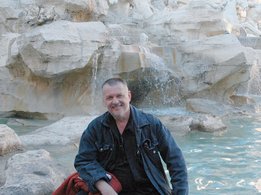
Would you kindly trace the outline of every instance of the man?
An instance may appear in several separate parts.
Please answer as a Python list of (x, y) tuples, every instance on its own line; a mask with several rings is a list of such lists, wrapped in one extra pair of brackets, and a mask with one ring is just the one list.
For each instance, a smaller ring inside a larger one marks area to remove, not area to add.
[[(104, 82), (102, 87), (103, 99), (108, 111), (92, 121), (82, 135), (79, 147), (79, 151), (75, 159), (75, 167), (82, 178), (93, 192), (100, 191), (102, 195), (112, 195), (117, 194), (108, 183), (109, 179), (107, 173), (112, 173), (120, 182), (122, 186), (122, 190), (118, 195), (143, 195), (147, 194), (152, 195), (166, 195), (170, 194), (181, 195), (188, 195), (188, 186), (186, 165), (181, 151), (175, 142), (167, 128), (156, 118), (150, 114), (144, 113), (130, 104), (131, 98), (131, 94), (125, 81), (119, 78), (111, 78)], [(161, 162), (161, 158), (165, 162), (170, 175), (171, 190)]]

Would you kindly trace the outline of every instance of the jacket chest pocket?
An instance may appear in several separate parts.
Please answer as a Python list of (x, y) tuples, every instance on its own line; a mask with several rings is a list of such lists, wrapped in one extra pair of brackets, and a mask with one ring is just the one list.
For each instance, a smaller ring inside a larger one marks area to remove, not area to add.
[(158, 166), (162, 165), (161, 164), (161, 161), (158, 149), (158, 142), (150, 140), (151, 139), (147, 139), (142, 142), (143, 151), (144, 150), (146, 155), (148, 156), (150, 160)]
[(111, 144), (96, 144), (97, 150), (98, 150), (97, 154), (97, 158), (98, 162), (103, 163), (109, 159), (112, 153), (113, 148)]

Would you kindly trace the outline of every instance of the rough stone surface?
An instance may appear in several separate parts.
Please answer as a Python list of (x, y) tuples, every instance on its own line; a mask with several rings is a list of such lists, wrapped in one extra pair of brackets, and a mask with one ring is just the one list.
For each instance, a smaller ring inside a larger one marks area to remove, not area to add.
[(222, 131), (226, 129), (227, 128), (226, 125), (224, 125), (222, 121), (219, 117), (208, 115), (204, 115), (206, 116), (200, 116), (199, 118), (192, 120), (192, 121), (189, 127), (192, 131), (194, 130), (206, 132), (213, 132)]
[(18, 136), (16, 134), (13, 129), (10, 128), (6, 125), (0, 124), (0, 156), (7, 154), (11, 152), (18, 151), (16, 150), (22, 149), (22, 145), (20, 140)]
[(92, 56), (98, 48), (104, 46), (106, 41), (106, 27), (100, 22), (76, 23), (65, 21), (56, 21), (56, 22), (38, 27), (29, 32), (24, 34), (17, 40), (19, 43), (20, 53), (23, 61), (28, 68), (36, 75), (44, 77), (51, 77), (56, 76), (85, 67), (89, 62)]
[(191, 111), (195, 112), (204, 113), (210, 113), (214, 115), (225, 115), (229, 113), (232, 109), (232, 107), (228, 107), (228, 106), (223, 104), (219, 102), (209, 100), (205, 99), (195, 98), (193, 99), (188, 99), (186, 103), (186, 108)]
[(18, 195), (16, 194), (25, 195), (37, 195), (35, 194), (44, 195), (48, 195), (52, 193), (59, 184), (63, 181), (64, 175), (60, 172), (53, 166), (51, 158), (48, 152), (44, 150), (32, 150), (34, 151), (29, 151), (22, 153), (16, 154), (9, 159), (7, 163), (5, 172), (6, 178), (5, 184), (0, 187), (0, 194), (3, 195), (9, 194), (10, 195)]
[(198, 115), (186, 116), (168, 116), (160, 117), (163, 123), (166, 124), (169, 129), (173, 134), (178, 135), (184, 135), (190, 132), (191, 131), (196, 131), (211, 132), (213, 133), (223, 131), (227, 128), (225, 124), (223, 123), (221, 118), (219, 116), (215, 116), (210, 114), (196, 114)]
[(260, 64), (259, 38), (261, 33), (260, 28), (260, 3), (256, 1), (237, 0), (233, 1), (224, 0), (214, 1), (201, 0), (165, 1), (161, 0), (151, 1), (126, 0), (122, 1), (116, 0), (105, 1), (101, 0), (74, 1), (50, 0), (46, 1), (38, 0), (33, 1), (29, 0), (21, 1), (12, 0), (8, 1), (0, 1), (0, 57), (0, 92), (0, 112), (23, 112), (28, 114), (39, 113), (47, 118), (51, 115), (71, 115), (94, 114), (100, 113), (103, 109), (101, 102), (100, 86), (105, 79), (115, 76), (120, 76), (127, 80), (133, 91), (133, 104), (143, 107), (157, 106), (162, 107), (181, 105), (189, 98), (204, 98), (224, 103), (230, 104), (231, 96), (246, 94), (257, 90), (249, 90), (249, 83)]
[(83, 132), (87, 127), (88, 123), (96, 116), (87, 117), (85, 116), (74, 116), (70, 117), (66, 117), (52, 124), (38, 129), (29, 134), (24, 135), (20, 136), (21, 142), (26, 146), (39, 146), (58, 145), (63, 145), (74, 144), (74, 142), (78, 143), (79, 139)]

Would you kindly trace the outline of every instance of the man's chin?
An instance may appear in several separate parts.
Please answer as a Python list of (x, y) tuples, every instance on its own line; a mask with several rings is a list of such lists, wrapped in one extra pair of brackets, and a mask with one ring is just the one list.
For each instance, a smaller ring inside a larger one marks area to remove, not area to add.
[(125, 118), (125, 116), (121, 113), (122, 114), (116, 113), (112, 113), (112, 116), (117, 120), (121, 120)]

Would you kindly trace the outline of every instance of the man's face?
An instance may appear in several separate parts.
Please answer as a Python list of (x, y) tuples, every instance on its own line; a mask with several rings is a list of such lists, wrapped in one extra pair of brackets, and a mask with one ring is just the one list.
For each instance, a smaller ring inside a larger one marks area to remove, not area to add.
[(114, 84), (116, 85), (111, 86), (107, 84), (106, 83), (103, 87), (103, 100), (108, 110), (116, 120), (129, 119), (127, 118), (129, 115), (129, 109), (130, 109), (129, 105), (131, 98), (131, 94), (127, 87), (121, 83)]

